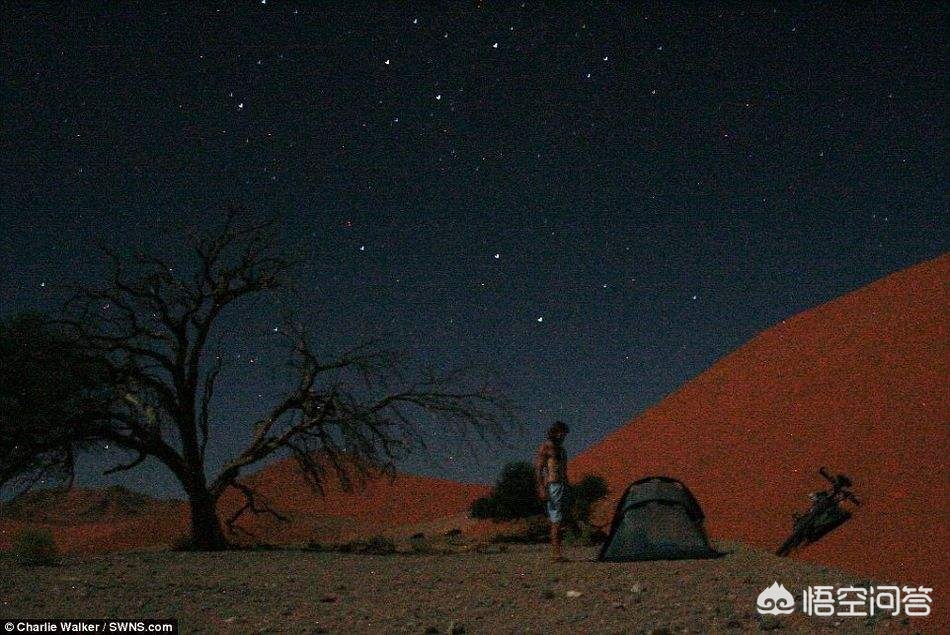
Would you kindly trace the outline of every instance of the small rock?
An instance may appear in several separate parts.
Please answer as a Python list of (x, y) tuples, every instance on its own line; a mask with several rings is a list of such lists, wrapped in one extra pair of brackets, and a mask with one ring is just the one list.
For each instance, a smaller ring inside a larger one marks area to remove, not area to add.
[(582, 596), (582, 593), (578, 591), (574, 590), (568, 590), (565, 595), (569, 598), (577, 598)]
[(643, 589), (642, 585), (640, 583), (636, 583), (630, 589), (631, 593), (637, 594), (642, 593)]
[(320, 601), (326, 603), (334, 603), (340, 601), (340, 596), (333, 594), (326, 594), (320, 598)]
[(612, 604), (612, 608), (619, 610), (625, 610), (625, 605), (621, 602), (613, 602)]

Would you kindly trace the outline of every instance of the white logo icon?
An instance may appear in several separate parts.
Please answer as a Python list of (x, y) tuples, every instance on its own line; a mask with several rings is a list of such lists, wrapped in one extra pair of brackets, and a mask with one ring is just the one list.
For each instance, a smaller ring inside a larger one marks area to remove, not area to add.
[(783, 586), (774, 581), (773, 584), (761, 592), (757, 599), (757, 609), (760, 614), (767, 614), (776, 615), (793, 613), (795, 609), (795, 601), (793, 595)]

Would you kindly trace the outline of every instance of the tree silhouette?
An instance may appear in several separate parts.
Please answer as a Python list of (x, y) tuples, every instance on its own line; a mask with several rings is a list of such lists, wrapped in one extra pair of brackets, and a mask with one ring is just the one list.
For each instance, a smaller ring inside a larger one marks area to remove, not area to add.
[[(237, 212), (229, 212), (220, 230), (190, 240), (191, 265), (183, 269), (155, 254), (140, 253), (126, 261), (110, 248), (111, 273), (105, 285), (75, 287), (62, 315), (54, 323), (107, 381), (106, 395), (69, 416), (78, 423), (58, 440), (70, 453), (94, 440), (105, 440), (131, 453), (132, 459), (108, 471), (130, 470), (151, 456), (170, 470), (181, 484), (190, 503), (192, 542), (197, 549), (216, 550), (228, 546), (217, 507), (223, 493), (232, 488), (243, 496), (244, 504), (224, 522), (230, 528), (244, 512), (278, 514), (238, 478), (248, 468), (276, 454), (291, 454), (310, 483), (319, 490), (331, 471), (345, 488), (371, 475), (392, 474), (397, 457), (425, 447), (422, 420), (449, 426), (466, 437), (473, 432), (484, 438), (499, 434), (511, 413), (506, 401), (485, 383), (476, 383), (465, 372), (413, 372), (406, 357), (382, 347), (379, 342), (364, 343), (331, 358), (323, 358), (311, 347), (307, 332), (287, 316), (283, 330), (290, 378), (266, 415), (251, 423), (251, 441), (214, 474), (208, 474), (208, 445), (213, 442), (211, 404), (222, 367), (223, 351), (208, 348), (223, 315), (257, 298), (276, 304), (290, 286), (293, 262), (279, 251), (272, 222), (242, 223)], [(2, 471), (7, 483), (18, 470), (11, 464)], [(33, 468), (50, 461), (41, 454), (35, 454)], [(69, 472), (72, 468), (71, 459), (58, 464)], [(48, 422), (55, 430), (62, 422)]]
[(48, 319), (38, 314), (26, 314), (0, 323), (0, 484), (20, 480), (28, 487), (49, 480), (71, 480), (76, 450), (92, 446), (97, 440), (86, 427), (87, 418), (82, 414), (105, 409), (110, 400), (109, 383), (105, 368), (94, 359), (85, 355), (76, 341), (61, 330), (50, 327)]
[(533, 516), (544, 512), (544, 505), (538, 496), (534, 470), (531, 463), (521, 461), (506, 464), (489, 496), (476, 499), (471, 508), (471, 513), (474, 518), (490, 518), (500, 520), (508, 520)]

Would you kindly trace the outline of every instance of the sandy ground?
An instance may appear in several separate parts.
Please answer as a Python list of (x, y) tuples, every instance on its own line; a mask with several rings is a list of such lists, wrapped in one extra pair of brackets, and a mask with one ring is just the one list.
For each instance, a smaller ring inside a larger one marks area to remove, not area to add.
[(593, 563), (594, 548), (571, 548), (568, 563), (551, 564), (545, 545), (489, 545), (486, 552), (423, 554), (363, 555), (291, 550), (215, 553), (143, 552), (70, 557), (57, 567), (21, 568), (6, 558), (0, 560), (0, 617), (178, 618), (183, 632), (428, 633), (700, 633), (780, 629), (784, 632), (939, 632), (933, 619), (810, 618), (799, 614), (777, 618), (760, 618), (754, 608), (757, 594), (776, 579), (797, 595), (804, 585), (870, 583), (839, 572), (732, 545), (719, 545), (732, 552), (719, 560), (613, 564)]

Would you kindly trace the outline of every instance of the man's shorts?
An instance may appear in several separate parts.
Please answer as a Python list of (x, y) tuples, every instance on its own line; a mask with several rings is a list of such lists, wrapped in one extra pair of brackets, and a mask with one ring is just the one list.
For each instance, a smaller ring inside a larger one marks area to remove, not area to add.
[(552, 523), (562, 523), (564, 516), (564, 510), (567, 500), (566, 486), (562, 483), (550, 483), (547, 485), (548, 497), (546, 504), (546, 510), (549, 518)]

